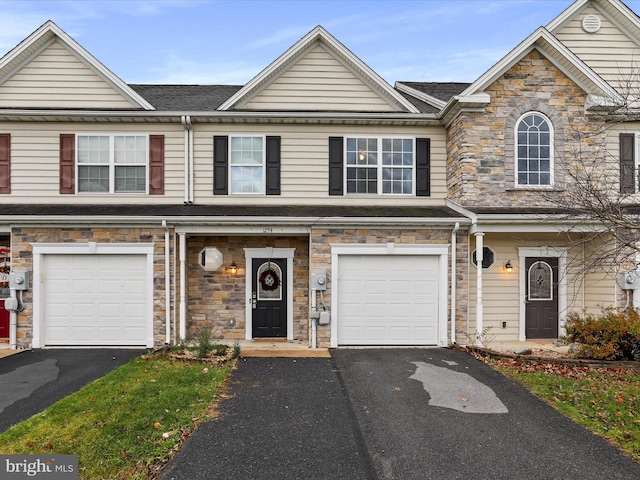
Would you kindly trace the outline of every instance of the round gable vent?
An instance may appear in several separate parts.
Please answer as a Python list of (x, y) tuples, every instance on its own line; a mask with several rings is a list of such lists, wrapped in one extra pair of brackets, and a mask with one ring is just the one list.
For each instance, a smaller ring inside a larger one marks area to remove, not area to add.
[(582, 27), (585, 32), (591, 33), (595, 33), (600, 29), (601, 25), (601, 20), (599, 16), (594, 14), (587, 14), (583, 19), (582, 23)]

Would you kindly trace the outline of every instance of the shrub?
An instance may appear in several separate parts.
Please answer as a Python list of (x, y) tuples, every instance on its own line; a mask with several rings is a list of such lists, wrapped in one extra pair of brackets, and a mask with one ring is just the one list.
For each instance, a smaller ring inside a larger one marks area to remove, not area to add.
[(576, 313), (570, 313), (567, 318), (566, 325), (567, 340), (571, 343), (576, 343), (573, 352), (577, 357), (604, 360), (635, 360), (640, 361), (640, 314), (634, 309), (628, 309), (621, 311), (611, 308), (603, 309), (601, 314), (597, 316), (590, 314), (582, 316)]

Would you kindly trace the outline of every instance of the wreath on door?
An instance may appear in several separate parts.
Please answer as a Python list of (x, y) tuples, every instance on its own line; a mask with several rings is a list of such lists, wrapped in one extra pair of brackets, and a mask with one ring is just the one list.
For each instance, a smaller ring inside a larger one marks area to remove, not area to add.
[(267, 268), (269, 269), (264, 270), (260, 276), (259, 281), (263, 289), (263, 290), (270, 291), (276, 290), (279, 287), (281, 282), (276, 271), (271, 268)]

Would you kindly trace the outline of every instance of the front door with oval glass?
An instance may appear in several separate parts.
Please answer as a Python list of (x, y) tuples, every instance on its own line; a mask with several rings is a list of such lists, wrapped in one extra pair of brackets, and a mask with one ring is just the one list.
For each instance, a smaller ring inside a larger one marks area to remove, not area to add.
[(525, 335), (527, 339), (558, 338), (558, 258), (552, 257), (527, 257), (525, 261), (526, 279), (525, 286), (526, 290), (525, 297), (526, 306), (525, 311)]
[(286, 259), (267, 259), (253, 258), (252, 263), (252, 334), (253, 338), (287, 338), (287, 316)]

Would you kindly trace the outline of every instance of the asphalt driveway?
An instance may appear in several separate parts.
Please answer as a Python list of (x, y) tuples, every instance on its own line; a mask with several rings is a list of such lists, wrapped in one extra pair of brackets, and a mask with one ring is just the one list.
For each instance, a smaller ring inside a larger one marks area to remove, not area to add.
[(368, 479), (545, 479), (640, 479), (640, 466), (598, 437), (571, 422), (522, 388), (465, 353), (444, 349), (335, 350), (332, 359), (279, 359), (257, 358), (241, 359), (218, 409), (217, 418), (202, 425), (164, 470), (161, 479), (288, 479), (292, 478), (357, 480)]
[(0, 359), (0, 434), (13, 425), (42, 411), (54, 403), (146, 351), (137, 349), (97, 349), (39, 349), (27, 351)]

